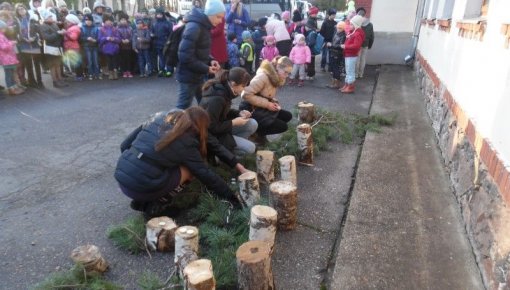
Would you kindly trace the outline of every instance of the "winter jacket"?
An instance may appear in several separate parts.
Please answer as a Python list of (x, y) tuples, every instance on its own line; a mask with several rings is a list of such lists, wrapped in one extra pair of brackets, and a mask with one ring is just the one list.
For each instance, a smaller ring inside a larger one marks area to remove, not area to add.
[(240, 62), (239, 57), (240, 59), (240, 54), (239, 49), (237, 43), (229, 42), (227, 46), (228, 56), (228, 60), (230, 68), (237, 67), (241, 66), (240, 65)]
[(361, 28), (357, 28), (359, 29), (356, 29), (348, 35), (347, 35), (345, 43), (344, 53), (344, 57), (355, 57), (359, 55), (359, 53), (360, 49), (365, 37), (363, 30)]
[(15, 51), (15, 45), (14, 41), (7, 39), (7, 38), (1, 31), (0, 33), (0, 65), (3, 66), (13, 65), (18, 64), (18, 62)]
[[(229, 198), (233, 193), (223, 179), (214, 173), (203, 160), (199, 150), (200, 145), (198, 137), (193, 131), (184, 134), (160, 151), (155, 151), (155, 145), (166, 131), (171, 129), (171, 125), (164, 125), (164, 119), (168, 113), (161, 112), (154, 115), (146, 122), (133, 131), (121, 144), (121, 155), (117, 163), (114, 175), (116, 180), (125, 187), (135, 192), (144, 193), (154, 192), (162, 189), (168, 182), (170, 169), (180, 166), (184, 166), (199, 180), (215, 193)], [(223, 161), (233, 167), (237, 162), (234, 156), (213, 138), (208, 141), (208, 151), (216, 155)]]
[(179, 82), (188, 83), (199, 83), (203, 82), (204, 77), (209, 71), (211, 41), (210, 29), (211, 31), (212, 25), (207, 17), (199, 8), (193, 8), (188, 16), (186, 25), (184, 29), (178, 51), (178, 69), (176, 78)]
[(279, 52), (276, 46), (264, 46), (262, 50), (260, 55), (261, 59), (266, 59), (264, 60), (272, 61), (275, 57), (279, 55)]
[(315, 45), (317, 37), (317, 32), (313, 30), (309, 30), (305, 32), (306, 42), (307, 46), (309, 47), (311, 52), (312, 52), (312, 55), (316, 55), (314, 54), (313, 53), (313, 49)]
[(374, 41), (374, 32), (372, 23), (367, 20), (367, 21), (362, 24), (362, 27), (361, 27), (365, 34), (365, 38), (363, 42), (362, 47), (368, 47), (368, 49), (371, 49), (372, 46)]
[(267, 35), (272, 35), (276, 38), (276, 42), (278, 42), (291, 39), (286, 27), (284, 21), (276, 20), (277, 19), (273, 19), (268, 21), (265, 27), (266, 29)]
[(311, 61), (311, 54), (312, 56), (310, 49), (307, 45), (302, 45), (296, 44), (292, 49), (289, 56), (290, 60), (295, 64), (301, 64), (310, 63)]
[(97, 27), (101, 27), (103, 24), (103, 16), (102, 14), (92, 13), (93, 19), (93, 24)]
[[(99, 41), (99, 46), (103, 54), (108, 55), (114, 55), (118, 54), (120, 46), (120, 36), (119, 32), (116, 27), (110, 26), (104, 26), (99, 29), (98, 37)], [(112, 40), (107, 40), (107, 37), (112, 37)]]
[[(83, 47), (98, 47), (98, 38), (99, 30), (96, 26), (92, 25), (92, 26), (83, 25), (81, 28), (81, 35), (80, 33), (81, 45)], [(95, 42), (87, 41), (88, 37), (90, 37), (96, 40)]]
[(265, 29), (263, 29), (257, 28), (252, 34), (252, 39), (255, 45), (255, 52), (258, 56), (262, 50), (264, 46), (264, 37), (267, 36), (267, 33)]
[[(228, 33), (234, 32), (237, 36), (238, 41), (242, 41), (242, 32), (247, 29), (248, 25), (249, 25), (251, 20), (248, 12), (244, 6), (243, 4), (241, 16), (240, 16), (234, 11), (233, 13), (230, 8), (231, 7), (227, 7), (226, 24), (227, 22), (228, 28)], [(235, 23), (235, 20), (240, 20), (241, 22), (239, 24)]]
[[(285, 79), (281, 80), (274, 66), (271, 62), (264, 60), (261, 64), (255, 75), (243, 92), (242, 97), (243, 101), (254, 107), (267, 108), (270, 102), (276, 100), (276, 96), (277, 88), (285, 84)], [(240, 108), (245, 108), (245, 105), (241, 103)]]
[(212, 57), (220, 63), (225, 63), (228, 61), (227, 50), (227, 43), (225, 35), (225, 19), (223, 19), (222, 23), (211, 29), (211, 43), (212, 41), (211, 53)]
[(149, 29), (145, 28), (146, 29), (138, 29), (133, 31), (132, 38), (132, 46), (133, 50), (145, 50), (150, 48), (151, 38)]
[(156, 18), (156, 21), (152, 24), (154, 24), (151, 28), (151, 33), (153, 36), (153, 43), (155, 48), (157, 49), (161, 49), (164, 47), (165, 43), (170, 35), (171, 34), (173, 25), (167, 20), (164, 17), (160, 19)]
[(40, 26), (40, 30), (41, 36), (46, 43), (46, 45), (56, 47), (62, 47), (63, 36), (59, 34), (58, 33), (59, 29), (57, 25), (54, 23), (50, 24), (46, 23), (44, 23)]
[(71, 49), (75, 50), (79, 50), (80, 49), (80, 45), (79, 43), (81, 31), (80, 27), (77, 25), (73, 25), (67, 29), (65, 34), (64, 35), (64, 49), (67, 50)]
[(232, 134), (232, 119), (233, 119), (239, 116), (239, 111), (231, 108), (232, 100), (236, 97), (227, 84), (218, 83), (213, 85), (203, 92), (200, 106), (208, 112), (210, 119), (209, 134), (215, 136), (222, 145), (232, 152), (236, 146), (236, 143)]
[[(118, 25), (117, 29), (118, 29), (121, 40), (120, 47), (121, 50), (131, 50), (132, 48), (132, 29), (129, 24), (125, 24), (127, 25)], [(129, 40), (129, 42), (127, 43), (122, 42), (122, 40)]]
[(244, 41), (241, 46), (240, 50), (241, 56), (241, 63), (251, 62), (254, 61), (254, 45), (252, 41), (250, 40), (248, 41)]
[(341, 47), (341, 45), (345, 43), (346, 37), (345, 31), (341, 31), (343, 32), (338, 32), (334, 35), (333, 39), (329, 48), (329, 52), (331, 55), (338, 56), (343, 56), (343, 50)]
[(320, 34), (324, 37), (324, 41), (327, 42), (331, 42), (335, 33), (336, 33), (336, 28), (337, 22), (334, 20), (330, 20), (328, 17), (323, 23), (320, 30)]
[[(40, 54), (39, 35), (39, 24), (35, 21), (30, 21), (30, 15), (28, 14), (22, 18), (18, 18), (19, 29), (18, 40), (18, 49), (23, 53)], [(29, 38), (33, 38), (33, 41), (29, 41)]]

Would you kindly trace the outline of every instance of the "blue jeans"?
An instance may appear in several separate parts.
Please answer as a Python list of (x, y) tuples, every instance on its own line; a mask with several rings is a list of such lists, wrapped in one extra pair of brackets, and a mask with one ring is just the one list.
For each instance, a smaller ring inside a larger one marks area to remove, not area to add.
[[(151, 73), (152, 68), (151, 66), (150, 53), (149, 49), (139, 49), (137, 55), (140, 74), (141, 75), (147, 75)], [(146, 67), (147, 65), (147, 69), (146, 71)]]
[(237, 156), (242, 155), (254, 153), (256, 149), (256, 145), (248, 139), (253, 133), (255, 133), (258, 127), (256, 120), (250, 118), (248, 122), (245, 125), (241, 126), (232, 127), (232, 134), (236, 143), (236, 148), (234, 148), (234, 152)]
[(202, 88), (203, 83), (187, 83), (179, 82), (178, 95), (178, 101), (176, 107), (180, 109), (186, 109), (192, 105), (193, 99), (193, 95), (196, 99), (198, 104), (200, 103), (202, 96), (201, 88)]
[(157, 51), (158, 58), (158, 62), (159, 66), (158, 67), (159, 71), (168, 71), (173, 73), (174, 72), (174, 68), (172, 67), (168, 67), (166, 64), (166, 59), (163, 53), (163, 48), (158, 48)]
[(356, 67), (357, 57), (345, 57), (345, 63), (346, 77), (345, 81), (347, 84), (351, 84), (355, 82), (356, 78), (356, 74), (355, 76), (356, 71)]
[(325, 68), (328, 61), (329, 55), (329, 50), (327, 46), (324, 46), (322, 50), (321, 59), (321, 68)]
[(8, 88), (10, 88), (16, 85), (15, 78), (14, 80), (14, 75), (16, 71), (16, 66), (4, 66), (4, 70), (6, 86)]
[(85, 53), (87, 58), (88, 70), (88, 75), (91, 76), (99, 76), (98, 52), (98, 47), (84, 47)]

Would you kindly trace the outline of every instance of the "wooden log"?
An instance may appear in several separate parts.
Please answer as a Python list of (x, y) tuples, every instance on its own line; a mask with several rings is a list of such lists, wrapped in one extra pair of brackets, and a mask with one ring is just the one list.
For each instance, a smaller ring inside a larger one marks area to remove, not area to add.
[(183, 272), (185, 284), (185, 289), (194, 290), (214, 290), (216, 286), (216, 282), (214, 277), (212, 265), (211, 261), (206, 259), (199, 259), (189, 263), (186, 267)]
[(146, 227), (146, 238), (148, 247), (152, 250), (164, 252), (173, 251), (175, 247), (175, 233), (177, 226), (173, 219), (165, 216), (153, 218), (147, 222)]
[(292, 183), (297, 186), (297, 180), (296, 163), (295, 156), (291, 155), (288, 155), (284, 156), (279, 159), (281, 180), (293, 182)]
[(265, 150), (264, 150), (257, 151), (256, 156), (257, 173), (261, 179), (262, 182), (268, 183), (268, 184), (274, 180), (274, 152), (272, 151)]
[(260, 189), (256, 173), (251, 171), (242, 174), (238, 177), (240, 194), (241, 197), (248, 207), (251, 207), (257, 204), (260, 199)]
[(198, 259), (199, 232), (197, 228), (192, 226), (184, 226), (178, 228), (175, 233), (175, 246), (174, 261), (176, 265), (178, 273), (182, 279), (183, 276), (183, 271), (188, 264), (193, 261)]
[(304, 101), (298, 103), (298, 107), (299, 113), (298, 112), (299, 118), (299, 122), (301, 123), (305, 123), (312, 124), (315, 119), (315, 108), (314, 104)]
[(272, 254), (275, 241), (276, 230), (277, 226), (277, 212), (272, 208), (268, 206), (258, 205), (251, 208), (250, 223), (249, 240), (256, 240), (263, 241), (267, 242), (269, 246)]
[(309, 124), (302, 124), (297, 126), (297, 138), (299, 153), (300, 151), (299, 162), (300, 164), (309, 166), (313, 166), (313, 147), (312, 129)]
[(241, 290), (271, 290), (275, 289), (271, 265), (271, 258), (269, 246), (265, 241), (248, 241), (239, 247), (236, 253), (238, 276), (238, 288)]
[(278, 229), (285, 230), (291, 230), (295, 228), (297, 223), (297, 189), (295, 185), (288, 181), (278, 181), (271, 184), (269, 188), (270, 190), (270, 196), (271, 206), (277, 211), (278, 217)]
[(101, 273), (105, 272), (108, 268), (108, 264), (101, 254), (98, 247), (94, 245), (83, 245), (85, 246), (80, 246), (74, 249), (71, 254), (71, 259), (77, 264), (82, 264), (87, 274), (88, 273)]

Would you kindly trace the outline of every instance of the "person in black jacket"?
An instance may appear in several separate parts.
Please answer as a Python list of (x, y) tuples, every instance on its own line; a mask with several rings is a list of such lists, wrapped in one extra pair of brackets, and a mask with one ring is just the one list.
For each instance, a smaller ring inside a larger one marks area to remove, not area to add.
[(228, 199), (233, 199), (234, 194), (225, 181), (211, 170), (204, 161), (208, 150), (227, 164), (235, 168), (241, 173), (247, 172), (244, 166), (238, 162), (234, 155), (220, 144), (213, 138), (208, 138), (209, 117), (206, 111), (199, 107), (192, 107), (185, 110), (174, 110), (167, 113), (161, 112), (154, 115), (146, 122), (133, 131), (121, 144), (121, 155), (117, 163), (114, 175), (123, 193), (132, 199), (131, 207), (136, 210), (144, 211), (148, 217), (159, 215), (171, 207), (171, 199), (182, 191), (184, 185), (195, 177), (207, 186), (213, 193)]
[(365, 39), (364, 39), (356, 65), (356, 78), (363, 78), (366, 61), (367, 52), (372, 46), (374, 42), (374, 30), (373, 25), (370, 21), (366, 16), (366, 10), (362, 7), (358, 7), (360, 8), (356, 9), (357, 15), (363, 16), (362, 28), (365, 34)]
[(346, 39), (345, 26), (345, 22), (341, 21), (336, 24), (336, 32), (333, 38), (332, 42), (327, 42), (326, 45), (329, 49), (329, 68), (331, 72), (332, 78), (332, 83), (327, 87), (334, 89), (340, 89), (341, 78), (345, 75), (345, 62), (343, 50), (342, 45), (344, 45)]
[(245, 69), (237, 67), (228, 71), (224, 70), (220, 76), (205, 83), (203, 90), (203, 97), (200, 104), (208, 113), (211, 121), (209, 128), (209, 134), (217, 138), (219, 142), (232, 152), (238, 155), (255, 152), (256, 148), (255, 144), (247, 139), (256, 131), (258, 126), (256, 121), (251, 118), (251, 113), (245, 110), (241, 111), (231, 108), (232, 100), (241, 94), (245, 87), (249, 82), (251, 77)]
[(211, 50), (211, 38), (210, 29), (222, 23), (226, 10), (221, 0), (208, 0), (203, 11), (197, 8), (193, 8), (187, 18), (187, 20), (178, 49), (178, 69), (176, 77), (179, 83), (177, 108), (181, 109), (185, 109), (191, 106), (194, 96), (197, 100), (200, 104), (201, 96), (201, 87), (207, 74), (213, 74), (219, 71), (220, 67), (219, 63), (211, 58), (210, 54)]
[[(336, 9), (330, 8), (327, 12), (327, 17), (321, 26), (320, 33), (324, 38), (324, 43), (332, 42), (334, 36), (336, 31), (336, 26), (337, 22), (334, 20), (336, 15)], [(328, 61), (329, 53), (329, 48), (325, 45), (322, 50), (321, 63), (321, 69), (324, 73), (326, 70), (326, 65)], [(330, 72), (332, 70), (328, 67)]]

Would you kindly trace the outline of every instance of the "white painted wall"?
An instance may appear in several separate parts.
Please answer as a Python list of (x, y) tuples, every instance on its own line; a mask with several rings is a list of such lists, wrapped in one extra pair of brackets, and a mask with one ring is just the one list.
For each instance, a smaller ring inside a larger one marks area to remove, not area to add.
[(386, 0), (373, 0), (371, 15), (371, 21), (374, 25), (375, 32), (412, 32), (413, 30), (418, 0), (394, 0), (390, 1)]
[(501, 23), (510, 23), (510, 0), (491, 0), (488, 15), (488, 22), (486, 34), (482, 42), (459, 37), (455, 24), (464, 15), (466, 1), (457, 1), (454, 9), (451, 33), (434, 30), (425, 26), (421, 27), (418, 49), (431, 66), (439, 78), (446, 86), (456, 101), (466, 113), (482, 136), (488, 139), (507, 167), (510, 166), (510, 49), (504, 49), (504, 36), (500, 33)]

